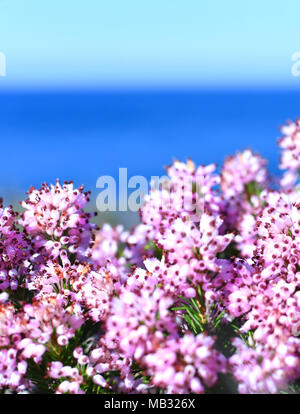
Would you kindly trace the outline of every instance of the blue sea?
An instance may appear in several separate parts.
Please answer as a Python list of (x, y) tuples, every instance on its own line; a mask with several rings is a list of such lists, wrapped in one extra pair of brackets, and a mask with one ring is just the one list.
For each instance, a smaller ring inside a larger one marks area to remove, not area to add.
[(300, 93), (276, 91), (163, 91), (115, 91), (75, 92), (9, 92), (0, 94), (1, 162), (0, 189), (8, 202), (32, 185), (38, 186), (42, 181), (53, 182), (58, 178), (65, 180), (74, 180), (76, 184), (83, 184), (93, 192), (97, 192), (96, 187), (97, 178), (102, 175), (118, 176), (118, 168), (127, 167), (129, 177), (136, 174), (147, 176), (164, 174), (163, 167), (171, 163), (174, 158), (184, 160), (189, 156), (198, 164), (217, 163), (221, 165), (225, 157), (249, 146), (269, 159), (270, 170), (276, 174), (279, 155), (275, 140), (280, 136), (279, 127), (288, 120), (300, 116)]

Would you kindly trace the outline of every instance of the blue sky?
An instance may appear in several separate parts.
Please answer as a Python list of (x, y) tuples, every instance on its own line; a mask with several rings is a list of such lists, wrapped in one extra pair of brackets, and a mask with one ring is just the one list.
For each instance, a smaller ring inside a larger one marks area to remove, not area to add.
[(7, 61), (7, 76), (0, 79), (0, 88), (67, 87), (127, 87), (168, 86), (233, 87), (262, 86), (300, 88), (300, 78), (291, 76), (292, 54), (300, 49), (299, 0), (272, 1), (253, 0), (249, 1), (231, 0), (208, 1), (195, 0), (4, 0), (0, 0), (0, 52), (5, 53)]

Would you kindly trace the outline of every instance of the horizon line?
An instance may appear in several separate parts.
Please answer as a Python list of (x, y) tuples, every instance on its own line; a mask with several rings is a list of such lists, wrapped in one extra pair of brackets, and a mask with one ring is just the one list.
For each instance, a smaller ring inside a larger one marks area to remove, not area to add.
[(0, 81), (0, 94), (5, 93), (88, 93), (94, 92), (97, 93), (130, 93), (134, 92), (138, 93), (149, 92), (196, 92), (212, 92), (216, 93), (221, 92), (246, 92), (250, 93), (261, 92), (293, 92), (297, 93), (300, 92), (300, 84), (296, 87), (290, 84), (269, 84), (265, 85), (259, 84), (249, 84), (215, 85), (211, 84), (207, 85), (199, 84), (174, 84), (170, 85), (164, 84), (129, 84), (119, 84), (115, 85), (111, 84), (107, 85), (103, 84), (91, 85), (63, 85), (59, 84), (53, 85), (24, 85), (6, 86), (3, 88)]

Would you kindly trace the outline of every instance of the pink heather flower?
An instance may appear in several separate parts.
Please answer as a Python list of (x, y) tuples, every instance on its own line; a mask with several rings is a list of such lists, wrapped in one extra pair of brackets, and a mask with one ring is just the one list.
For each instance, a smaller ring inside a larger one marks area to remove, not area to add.
[(79, 367), (78, 369), (67, 365), (63, 365), (62, 361), (53, 361), (48, 364), (46, 378), (50, 378), (55, 380), (59, 380), (64, 379), (60, 383), (56, 381), (57, 385), (56, 394), (62, 394), (66, 393), (73, 394), (85, 394), (81, 387), (84, 383), (84, 379)]
[(208, 208), (212, 212), (214, 211), (219, 212), (219, 199), (215, 190), (215, 188), (220, 182), (220, 177), (215, 172), (217, 165), (213, 164), (206, 166), (202, 166), (196, 167), (192, 160), (189, 159), (186, 164), (176, 160), (172, 165), (167, 168), (167, 172), (171, 180), (172, 186), (172, 191), (186, 201), (190, 201), (191, 204), (183, 205), (184, 209), (179, 210), (184, 212), (185, 207), (188, 207), (187, 211), (191, 212), (193, 204), (197, 206), (196, 211), (203, 211)]
[[(61, 256), (63, 263), (63, 267), (56, 262), (52, 262), (48, 261), (45, 265), (41, 265), (39, 271), (34, 274), (31, 281), (28, 285), (29, 289), (34, 290), (36, 299), (42, 300), (52, 298), (56, 298), (62, 306), (72, 308), (72, 311), (79, 317), (85, 317), (88, 315), (95, 322), (105, 319), (109, 309), (110, 300), (113, 292), (113, 277), (108, 270), (104, 268), (100, 269), (90, 264), (81, 264), (77, 261), (72, 265), (62, 252)], [(65, 341), (62, 337), (59, 341)]]
[(170, 263), (181, 263), (196, 256), (199, 260), (197, 266), (202, 270), (216, 271), (217, 267), (215, 262), (217, 253), (224, 251), (233, 238), (233, 234), (220, 235), (219, 230), (223, 222), (219, 216), (215, 217), (210, 214), (203, 213), (200, 220), (199, 227), (189, 220), (176, 219), (168, 228), (162, 229), (158, 241), (158, 245), (167, 251), (167, 256)]
[[(69, 377), (68, 380), (65, 380), (60, 383), (56, 391), (56, 394), (63, 394), (67, 393), (72, 394), (85, 394), (85, 392), (80, 387), (83, 380), (82, 376), (80, 375), (79, 374), (77, 369), (76, 368), (72, 370), (70, 369), (71, 367), (66, 366), (61, 368), (61, 371), (62, 377)], [(48, 374), (51, 378), (51, 368)]]
[(256, 219), (257, 215), (261, 213), (263, 202), (262, 198), (254, 195), (251, 196), (249, 201), (244, 199), (243, 202), (239, 203), (239, 208), (236, 212), (234, 219), (230, 218), (231, 224), (233, 221), (237, 233), (234, 239), (236, 246), (241, 253), (242, 257), (249, 259), (253, 259), (255, 248), (256, 248), (255, 244), (258, 237), (256, 227)]
[(202, 334), (195, 337), (187, 333), (184, 337), (175, 339), (167, 339), (164, 344), (153, 353), (149, 353), (143, 358), (143, 362), (147, 367), (148, 371), (152, 376), (152, 383), (156, 386), (165, 389), (167, 393), (205, 393), (205, 386), (210, 387), (214, 385), (218, 378), (218, 373), (225, 372), (226, 361), (224, 356), (223, 356), (213, 349), (214, 343), (213, 338)]
[(296, 203), (291, 200), (288, 195), (272, 192), (268, 192), (262, 197), (266, 205), (262, 212), (257, 217), (256, 226), (258, 235), (257, 248), (255, 252), (256, 260), (260, 267), (262, 278), (277, 277), (289, 277), (295, 273), (300, 264), (300, 203)]
[[(26, 359), (32, 359), (39, 364), (46, 349), (46, 343), (53, 340), (53, 328), (63, 328), (67, 340), (73, 337), (81, 322), (67, 311), (60, 307), (54, 298), (47, 302), (46, 300), (42, 303), (36, 302), (31, 305), (27, 303), (21, 311), (16, 311), (12, 305), (0, 305), (0, 387), (4, 387), (9, 386), (17, 389), (24, 384), (30, 388), (30, 383), (24, 378), (27, 368)], [(13, 386), (10, 382), (11, 374), (17, 370)], [(57, 344), (64, 346), (65, 344), (57, 338)]]
[(251, 150), (247, 149), (242, 152), (238, 152), (236, 156), (227, 157), (222, 170), (221, 181), (221, 190), (227, 198), (236, 196), (244, 192), (247, 184), (256, 183), (261, 187), (265, 187), (267, 180), (266, 160), (262, 158), (257, 154), (254, 154)]
[(279, 145), (282, 150), (281, 156), (280, 169), (287, 170), (284, 175), (281, 181), (281, 184), (284, 189), (289, 189), (293, 187), (296, 183), (299, 178), (300, 162), (300, 120), (298, 119), (294, 122), (290, 122), (285, 125), (281, 129), (283, 136), (279, 141)]
[(93, 376), (93, 381), (95, 384), (100, 385), (100, 386), (105, 388), (106, 386), (107, 388), (107, 383), (103, 376), (99, 375), (101, 374), (97, 374)]
[(12, 207), (3, 208), (0, 204), (0, 249), (1, 253), (0, 268), (0, 291), (6, 290), (9, 286), (12, 290), (16, 290), (28, 271), (29, 264), (26, 260), (29, 258), (31, 246), (23, 233), (20, 232), (16, 227), (18, 214), (13, 211)]
[(109, 224), (104, 224), (102, 228), (97, 232), (92, 252), (92, 258), (94, 262), (102, 266), (106, 264), (108, 260), (112, 260), (117, 259), (118, 255), (119, 248), (121, 243), (127, 242), (128, 232), (125, 232), (123, 226), (117, 226), (116, 228), (112, 228)]
[(75, 190), (72, 182), (61, 185), (58, 180), (55, 185), (48, 186), (46, 183), (38, 190), (31, 188), (28, 193), (28, 198), (21, 204), (25, 209), (20, 223), (31, 237), (32, 236), (35, 248), (39, 251), (42, 249), (43, 254), (53, 259), (57, 257), (62, 250), (66, 250), (70, 254), (74, 254), (79, 258), (86, 257), (91, 241), (91, 231), (94, 226), (88, 221), (92, 214), (84, 212), (83, 208), (85, 207), (89, 199), (89, 193), (83, 193), (83, 186)]
[(235, 230), (236, 234), (234, 241), (237, 248), (241, 253), (244, 258), (252, 259), (255, 248), (254, 245), (257, 237), (255, 225), (255, 216), (260, 213), (262, 205), (262, 201), (260, 197), (260, 193), (268, 184), (268, 176), (266, 168), (266, 161), (258, 155), (249, 150), (245, 151), (234, 156), (227, 158), (222, 169), (221, 182), (221, 186), (223, 203), (221, 211), (224, 217), (223, 231), (230, 231)]
[[(121, 353), (116, 348), (112, 349), (108, 345), (106, 340), (103, 336), (99, 341), (96, 347), (92, 350), (88, 356), (89, 360), (86, 366), (85, 371), (95, 384), (99, 385), (104, 388), (108, 388), (112, 391), (125, 393), (132, 392), (144, 392), (150, 388), (142, 383), (141, 379), (135, 380), (131, 370), (132, 360)], [(120, 377), (113, 377), (113, 381), (105, 380), (104, 375), (110, 371), (120, 371)]]
[(79, 357), (83, 355), (83, 349), (80, 347), (76, 347), (73, 352), (73, 354), (74, 358), (79, 359)]
[[(91, 214), (84, 211), (90, 195), (68, 183), (51, 185), (43, 184), (39, 190), (31, 188), (22, 206), (26, 209), (19, 221), (11, 206), (0, 211), (0, 391), (18, 393), (39, 392), (28, 368), (32, 361), (39, 366), (43, 380), (51, 392), (77, 394), (88, 392), (137, 393), (204, 393), (224, 378), (218, 374), (231, 373), (237, 382), (240, 393), (276, 393), (300, 378), (300, 221), (299, 148), (300, 124), (298, 120), (282, 128), (283, 136), (279, 143), (282, 153), (280, 168), (286, 170), (279, 189), (269, 189), (265, 160), (248, 149), (226, 160), (220, 178), (214, 165), (196, 167), (190, 159), (185, 163), (177, 161), (167, 168), (168, 177), (158, 185), (154, 184), (140, 211), (141, 223), (128, 232), (121, 225), (114, 228), (108, 224), (99, 229), (90, 223)], [(232, 332), (234, 351), (224, 343), (223, 331)], [(221, 354), (222, 345), (231, 355), (228, 360)]]
[(174, 296), (174, 300), (181, 295), (189, 298), (196, 296), (196, 291), (195, 289), (188, 280), (190, 275), (189, 272), (191, 267), (187, 264), (182, 266), (177, 264), (173, 265), (166, 263), (164, 256), (161, 261), (155, 258), (146, 259), (144, 263), (146, 268), (146, 270), (138, 268), (127, 280), (127, 286), (131, 288), (134, 286), (137, 288), (143, 289), (145, 283), (149, 284), (150, 280), (154, 287), (156, 285), (162, 286), (165, 291), (172, 296)]
[(265, 281), (261, 278), (260, 274), (253, 274), (253, 281), (249, 288), (247, 297), (250, 310), (247, 314), (244, 325), (240, 328), (243, 333), (249, 330), (254, 330), (254, 337), (256, 341), (264, 342), (268, 336), (275, 333), (279, 336), (285, 335), (290, 336), (295, 334), (295, 326), (300, 309), (299, 296), (297, 292), (300, 284), (300, 272), (297, 272), (294, 277), (287, 281), (278, 278)]
[(137, 248), (138, 252), (134, 253), (133, 250), (133, 243), (135, 246), (138, 242), (132, 239), (130, 247), (128, 242), (129, 232), (124, 230), (123, 226), (117, 226), (116, 228), (112, 228), (109, 224), (104, 224), (102, 228), (96, 232), (95, 243), (92, 249), (92, 261), (99, 266), (106, 268), (112, 276), (115, 284), (116, 291), (122, 283), (126, 280), (128, 272), (128, 265), (140, 262), (142, 257), (145, 252), (144, 247), (145, 241), (142, 242), (142, 246)]
[(140, 213), (142, 222), (146, 236), (150, 240), (158, 239), (161, 229), (167, 228), (174, 221), (179, 218), (184, 219), (188, 218), (195, 222), (199, 222), (201, 215), (205, 210), (212, 214), (217, 214), (220, 209), (220, 199), (214, 187), (219, 183), (219, 177), (214, 173), (215, 165), (203, 166), (196, 168), (193, 162), (190, 159), (186, 164), (176, 161), (167, 170), (169, 177), (159, 186), (153, 185), (149, 195), (145, 196), (145, 201)]
[(169, 309), (173, 303), (172, 299), (161, 289), (153, 287), (151, 283), (145, 284), (142, 290), (134, 289), (131, 291), (125, 288), (118, 298), (114, 298), (112, 302), (110, 314), (107, 320), (106, 327), (106, 340), (112, 347), (117, 346), (120, 351), (129, 358), (135, 356), (138, 360), (147, 352), (158, 346), (163, 336), (163, 332), (167, 332), (171, 335), (177, 335), (177, 331), (174, 316)]
[(74, 299), (75, 303), (77, 303), (86, 310), (91, 319), (96, 322), (104, 320), (107, 316), (113, 291), (112, 277), (110, 273), (104, 268), (95, 272), (91, 266), (79, 266), (78, 270), (79, 276), (78, 280), (75, 280), (73, 285), (75, 294)]
[(281, 389), (285, 388), (288, 382), (299, 377), (300, 369), (300, 340), (293, 338), (283, 338), (270, 340), (268, 344), (257, 344), (255, 349), (248, 348), (241, 339), (234, 339), (234, 345), (239, 351), (230, 358), (229, 362), (234, 376), (239, 384), (238, 388), (240, 393), (276, 393)]
[(215, 289), (214, 299), (217, 299), (225, 308), (229, 316), (233, 319), (245, 314), (250, 311), (251, 307), (249, 302), (252, 295), (253, 275), (255, 271), (253, 267), (241, 259), (236, 259), (231, 261), (225, 260), (219, 260), (218, 264), (221, 270), (211, 283), (211, 290)]
[(0, 295), (0, 304), (7, 302), (9, 298), (9, 294), (6, 292), (2, 292)]

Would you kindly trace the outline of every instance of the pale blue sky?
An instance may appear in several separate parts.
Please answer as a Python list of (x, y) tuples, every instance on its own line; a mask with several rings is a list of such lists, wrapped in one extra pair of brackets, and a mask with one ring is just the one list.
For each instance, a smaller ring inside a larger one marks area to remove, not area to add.
[(253, 0), (249, 1), (231, 0), (208, 1), (195, 0), (0, 0), (0, 52), (5, 53), (7, 61), (7, 78), (0, 78), (0, 88), (17, 87), (90, 87), (175, 86), (226, 87), (271, 86), (300, 88), (300, 79), (291, 75), (291, 56), (296, 51), (300, 51), (300, 0)]

